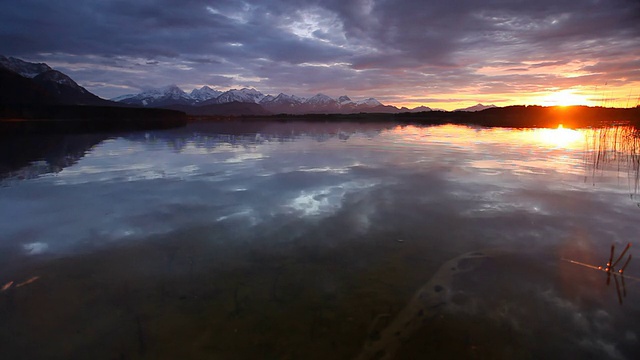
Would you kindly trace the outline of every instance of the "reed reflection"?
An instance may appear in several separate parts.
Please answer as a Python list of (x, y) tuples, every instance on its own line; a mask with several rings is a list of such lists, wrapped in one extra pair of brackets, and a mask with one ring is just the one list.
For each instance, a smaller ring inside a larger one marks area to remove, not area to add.
[(622, 173), (626, 172), (628, 177), (629, 192), (632, 198), (636, 196), (638, 192), (640, 184), (640, 130), (632, 126), (611, 126), (613, 127), (598, 128), (590, 130), (586, 132), (585, 151), (585, 165), (590, 173), (592, 181), (596, 183), (596, 179), (608, 172)]
[[(624, 273), (632, 258), (631, 254), (628, 255), (625, 262), (621, 263), (631, 246), (629, 242), (614, 262), (615, 244), (611, 246), (609, 259), (606, 266), (598, 266), (591, 264), (574, 260), (563, 258), (562, 260), (572, 264), (578, 265), (590, 269), (604, 272), (607, 274), (606, 285), (609, 286), (611, 282), (611, 277), (613, 276), (619, 303), (621, 306), (623, 302), (623, 298), (627, 296), (625, 277), (626, 277), (636, 282), (640, 281), (640, 278), (630, 275)], [(620, 268), (616, 269), (618, 264), (623, 264)]]

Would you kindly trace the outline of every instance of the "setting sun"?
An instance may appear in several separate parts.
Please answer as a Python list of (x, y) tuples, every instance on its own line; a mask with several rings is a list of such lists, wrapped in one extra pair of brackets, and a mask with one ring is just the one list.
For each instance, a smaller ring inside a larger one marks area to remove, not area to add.
[(583, 105), (590, 105), (590, 101), (585, 95), (577, 94), (571, 88), (551, 93), (545, 96), (541, 100), (541, 105), (548, 106), (560, 106)]

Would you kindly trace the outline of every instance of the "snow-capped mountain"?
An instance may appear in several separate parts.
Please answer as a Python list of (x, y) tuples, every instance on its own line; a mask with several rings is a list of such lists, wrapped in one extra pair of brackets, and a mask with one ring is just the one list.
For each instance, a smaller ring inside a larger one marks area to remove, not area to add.
[(294, 95), (289, 95), (281, 93), (275, 97), (268, 95), (260, 101), (260, 105), (278, 104), (276, 105), (298, 105), (304, 103), (306, 99), (298, 97)]
[(20, 75), (27, 78), (33, 78), (42, 73), (53, 70), (53, 69), (46, 64), (42, 63), (32, 63), (24, 61), (23, 60), (11, 57), (7, 57), (0, 55), (0, 67), (3, 67)]
[(390, 113), (399, 112), (398, 108), (391, 106), (385, 106), (377, 100), (373, 98), (369, 98), (361, 100), (354, 101), (346, 95), (341, 96), (335, 99), (320, 93), (310, 98), (301, 104), (296, 110), (300, 113), (350, 113), (373, 112)]
[[(258, 103), (266, 96), (258, 91), (254, 89), (243, 88), (239, 90), (235, 89), (232, 89), (221, 94), (215, 99), (215, 103), (220, 104), (233, 102), (250, 103)], [(214, 103), (212, 99), (206, 102)]]
[(326, 106), (335, 105), (339, 104), (338, 100), (332, 98), (324, 94), (320, 93), (319, 93), (314, 96), (308, 99), (305, 103), (306, 104), (314, 106)]
[(340, 105), (347, 104), (347, 103), (351, 103), (353, 101), (346, 95), (342, 95), (344, 96), (340, 96), (337, 100)]
[(275, 99), (275, 97), (269, 94), (270, 95), (266, 95), (260, 102), (261, 105), (264, 104), (272, 103)]
[(114, 98), (111, 100), (131, 105), (136, 105), (148, 107), (165, 107), (169, 105), (192, 105), (201, 106), (215, 104), (221, 104), (234, 102), (247, 103), (259, 103), (265, 96), (257, 90), (244, 88), (239, 90), (234, 89), (224, 92), (212, 89), (206, 85), (199, 89), (194, 89), (188, 94), (175, 85), (171, 85), (161, 88), (150, 89), (137, 94), (129, 94)]
[(359, 106), (363, 106), (372, 107), (384, 105), (374, 98), (366, 98), (368, 99), (361, 100), (354, 103)]
[[(174, 85), (159, 89), (149, 90), (139, 94), (125, 95), (111, 100), (129, 104), (152, 107), (168, 107), (178, 109), (175, 105), (202, 107), (234, 103), (257, 104), (270, 113), (279, 114), (335, 113), (382, 112), (399, 112), (397, 108), (384, 105), (374, 98), (370, 98), (354, 101), (347, 95), (343, 95), (337, 98), (333, 98), (325, 94), (319, 93), (307, 99), (293, 95), (281, 93), (276, 96), (264, 94), (257, 90), (252, 88), (232, 89), (222, 93), (207, 86), (192, 90), (190, 94), (187, 94)], [(201, 113), (203, 109), (191, 111), (193, 113)], [(190, 111), (184, 108), (179, 108), (183, 111)]]
[(125, 95), (111, 100), (130, 105), (136, 105), (148, 107), (158, 107), (177, 104), (189, 105), (194, 103), (193, 99), (187, 94), (175, 85), (171, 85), (157, 89), (150, 89), (139, 94)]
[(469, 107), (465, 108), (457, 109), (453, 111), (460, 111), (473, 112), (480, 111), (491, 108), (495, 108), (496, 106), (492, 104), (490, 105), (484, 105), (479, 103), (479, 104)]
[(281, 93), (275, 97), (268, 95), (263, 98), (260, 102), (260, 105), (270, 112), (278, 114), (283, 113), (297, 113), (296, 110), (307, 100), (293, 95), (289, 95)]
[(193, 89), (189, 95), (195, 102), (201, 102), (206, 101), (210, 99), (216, 98), (224, 92), (217, 90), (215, 90), (206, 85), (198, 89)]
[(137, 94), (125, 94), (109, 99), (112, 101), (117, 102), (121, 102), (124, 100), (137, 96)]

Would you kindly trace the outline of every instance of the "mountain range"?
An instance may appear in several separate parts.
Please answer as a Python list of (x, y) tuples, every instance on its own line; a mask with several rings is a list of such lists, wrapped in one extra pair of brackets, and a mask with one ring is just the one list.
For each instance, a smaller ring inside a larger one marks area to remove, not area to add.
[[(391, 113), (411, 111), (405, 108), (401, 109), (391, 106), (384, 105), (374, 98), (370, 98), (354, 101), (345, 95), (335, 98), (319, 93), (309, 98), (281, 93), (275, 96), (271, 95), (266, 95), (255, 89), (251, 88), (233, 89), (223, 92), (204, 86), (199, 89), (193, 89), (189, 94), (175, 85), (170, 85), (162, 88), (152, 89), (136, 94), (124, 95), (111, 100), (129, 105), (178, 109), (194, 114), (210, 113), (216, 109), (212, 105), (239, 103), (246, 104), (245, 109), (257, 113), (289, 114), (338, 113), (357, 113), (364, 112)], [(422, 106), (417, 111), (429, 111), (432, 109)]]
[[(177, 110), (193, 115), (219, 115), (320, 114), (387, 113), (412, 113), (432, 111), (430, 107), (422, 106), (411, 109), (385, 105), (374, 98), (370, 98), (354, 101), (347, 94), (336, 98), (320, 93), (308, 98), (281, 93), (277, 95), (266, 95), (253, 88), (232, 89), (227, 91), (216, 90), (206, 85), (187, 93), (175, 85), (171, 85), (134, 94), (125, 95), (109, 100), (103, 99), (91, 93), (68, 76), (43, 63), (33, 63), (14, 58), (0, 55), (0, 105), (24, 106), (43, 105), (81, 105), (153, 108)], [(456, 111), (477, 111), (496, 106), (479, 104), (469, 108), (460, 109)]]
[(465, 108), (457, 109), (453, 111), (456, 112), (460, 112), (458, 111), (469, 112), (474, 112), (481, 111), (486, 109), (495, 108), (496, 106), (492, 104), (493, 105), (484, 105), (480, 103), (473, 106)]
[[(411, 109), (404, 107), (399, 108), (383, 104), (374, 98), (353, 101), (347, 94), (336, 98), (320, 93), (308, 98), (281, 93), (275, 96), (271, 95), (265, 95), (259, 91), (252, 88), (232, 89), (224, 92), (205, 86), (187, 93), (174, 84), (165, 87), (147, 90), (137, 94), (124, 95), (111, 100), (125, 104), (146, 107), (157, 107), (181, 110), (194, 115), (214, 114), (218, 110), (230, 110), (239, 106), (230, 104), (244, 104), (242, 110), (247, 114), (258, 115), (269, 114), (307, 114), (392, 113), (412, 113), (432, 111), (440, 109), (432, 109), (426, 106), (421, 106)], [(454, 110), (455, 111), (474, 112), (496, 107), (495, 105), (488, 105), (478, 104), (473, 106)], [(227, 104), (224, 106), (212, 106)]]

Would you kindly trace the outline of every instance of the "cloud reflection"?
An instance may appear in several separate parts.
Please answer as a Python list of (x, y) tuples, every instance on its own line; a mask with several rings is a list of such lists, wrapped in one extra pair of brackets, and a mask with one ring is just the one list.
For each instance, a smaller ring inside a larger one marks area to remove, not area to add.
[[(19, 190), (33, 187), (45, 189), (50, 184), (61, 185), (60, 189), (43, 196), (46, 211), (57, 203), (68, 203), (68, 214), (80, 214), (75, 221), (72, 216), (66, 220), (75, 234), (54, 230), (67, 239), (57, 245), (80, 243), (92, 234), (113, 239), (135, 237), (150, 233), (165, 233), (188, 223), (201, 221), (244, 222), (249, 226), (268, 223), (278, 216), (321, 219), (352, 218), (354, 226), (365, 232), (379, 227), (384, 216), (394, 218), (406, 210), (432, 216), (441, 212), (457, 219), (491, 219), (509, 224), (509, 217), (524, 217), (531, 224), (561, 213), (561, 200), (573, 199), (570, 204), (586, 203), (582, 207), (571, 205), (565, 210), (591, 209), (589, 202), (609, 201), (593, 196), (584, 182), (585, 131), (581, 130), (559, 129), (489, 129), (451, 125), (427, 127), (382, 124), (360, 130), (351, 124), (329, 124), (325, 130), (319, 124), (271, 124), (271, 130), (261, 129), (255, 132), (216, 132), (199, 123), (197, 133), (182, 129), (109, 140), (93, 148), (86, 157), (53, 176), (48, 176), (18, 186), (15, 201), (26, 194)], [(53, 214), (10, 224), (9, 234), (16, 234), (27, 227), (42, 228), (48, 218), (55, 222)], [(85, 193), (86, 201), (69, 203), (64, 200), (65, 193), (81, 194), (98, 182), (105, 186), (96, 194)], [(614, 195), (625, 192), (609, 183), (604, 183), (598, 190), (608, 190)], [(177, 204), (182, 204), (183, 217), (170, 215)], [(83, 205), (98, 195), (105, 200), (90, 206)], [(621, 208), (626, 206), (613, 201), (606, 209)], [(31, 243), (43, 241), (35, 237)]]

